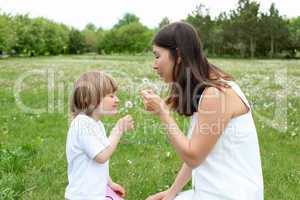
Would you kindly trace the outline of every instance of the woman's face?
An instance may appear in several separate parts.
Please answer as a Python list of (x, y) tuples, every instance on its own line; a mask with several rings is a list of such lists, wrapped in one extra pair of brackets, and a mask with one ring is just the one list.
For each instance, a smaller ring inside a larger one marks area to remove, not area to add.
[(155, 57), (153, 68), (160, 77), (167, 83), (169, 83), (173, 81), (172, 78), (172, 73), (174, 64), (174, 60), (170, 54), (169, 50), (155, 45), (153, 45), (153, 53)]

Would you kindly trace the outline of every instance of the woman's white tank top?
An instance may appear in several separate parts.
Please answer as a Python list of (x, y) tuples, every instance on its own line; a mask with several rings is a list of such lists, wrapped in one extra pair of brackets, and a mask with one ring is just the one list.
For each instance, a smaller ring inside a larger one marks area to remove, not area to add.
[[(260, 154), (257, 134), (251, 111), (250, 106), (245, 96), (238, 85), (232, 81), (228, 81), (228, 83), (241, 99), (249, 108), (249, 112), (235, 118), (231, 119), (227, 126), (218, 140), (212, 151), (210, 152), (205, 161), (200, 164), (197, 168), (193, 169), (192, 176), (192, 183), (194, 192), (193, 199), (216, 200), (225, 200), (229, 199), (240, 200), (263, 200), (263, 181)], [(198, 119), (198, 113), (194, 113), (192, 117), (188, 135), (191, 139), (192, 131)]]

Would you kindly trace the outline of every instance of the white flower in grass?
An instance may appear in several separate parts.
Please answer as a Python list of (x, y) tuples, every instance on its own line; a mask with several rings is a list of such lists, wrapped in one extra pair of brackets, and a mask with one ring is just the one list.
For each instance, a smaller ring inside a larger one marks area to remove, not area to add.
[(126, 101), (125, 103), (125, 107), (128, 109), (133, 107), (133, 103), (130, 101)]
[(296, 132), (292, 132), (291, 136), (293, 137), (297, 135), (297, 133)]
[(127, 161), (131, 166), (132, 162), (131, 160), (127, 160)]
[(171, 153), (169, 152), (167, 152), (166, 155), (168, 158), (170, 157)]
[(150, 82), (149, 79), (145, 78), (142, 79), (142, 80), (144, 84), (148, 84)]

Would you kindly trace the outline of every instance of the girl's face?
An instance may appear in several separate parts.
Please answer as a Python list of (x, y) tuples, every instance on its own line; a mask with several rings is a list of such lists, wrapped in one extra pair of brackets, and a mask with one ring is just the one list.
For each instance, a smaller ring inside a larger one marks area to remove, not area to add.
[(111, 94), (107, 94), (101, 101), (98, 107), (94, 112), (97, 112), (94, 114), (100, 116), (109, 115), (113, 115), (117, 114), (118, 109), (118, 104), (119, 100), (115, 93), (109, 93)]
[(173, 81), (172, 78), (172, 74), (174, 63), (175, 63), (170, 54), (169, 50), (155, 45), (153, 45), (153, 53), (155, 57), (153, 68), (160, 77), (167, 83), (169, 83)]

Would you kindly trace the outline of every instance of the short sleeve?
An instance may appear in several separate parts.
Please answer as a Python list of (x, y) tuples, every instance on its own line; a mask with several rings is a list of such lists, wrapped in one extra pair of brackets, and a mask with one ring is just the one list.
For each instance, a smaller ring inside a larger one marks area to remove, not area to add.
[(86, 121), (85, 123), (81, 123), (80, 127), (81, 129), (80, 133), (78, 137), (79, 142), (80, 146), (85, 153), (87, 154), (90, 159), (94, 159), (96, 156), (98, 154), (108, 147), (110, 144), (109, 140), (107, 138), (105, 132), (105, 128), (104, 130), (95, 122)]

